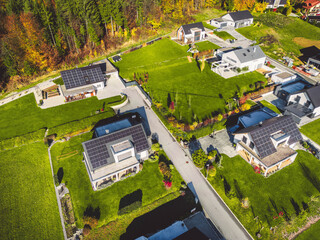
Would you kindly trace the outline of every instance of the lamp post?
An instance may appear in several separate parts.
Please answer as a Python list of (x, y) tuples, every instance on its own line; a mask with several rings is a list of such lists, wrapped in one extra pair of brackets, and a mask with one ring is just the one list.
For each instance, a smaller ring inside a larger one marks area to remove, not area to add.
[(209, 164), (207, 162), (206, 167), (207, 173), (206, 176), (206, 180), (208, 176), (208, 170)]

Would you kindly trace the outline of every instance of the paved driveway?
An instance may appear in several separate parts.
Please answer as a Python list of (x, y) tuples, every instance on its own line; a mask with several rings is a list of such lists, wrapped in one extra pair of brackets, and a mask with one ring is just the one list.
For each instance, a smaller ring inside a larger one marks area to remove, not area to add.
[(202, 205), (205, 211), (217, 228), (227, 240), (237, 240), (252, 239), (251, 237), (242, 226), (238, 220), (232, 213), (224, 203), (215, 191), (191, 161), (191, 160), (186, 153), (169, 133), (152, 110), (146, 105), (142, 95), (139, 94), (136, 87), (131, 87), (124, 90), (131, 102), (125, 106), (120, 112), (125, 112), (134, 108), (144, 106), (146, 111), (151, 131), (158, 133), (159, 141), (166, 153), (173, 163), (183, 178), (187, 183), (192, 182)]

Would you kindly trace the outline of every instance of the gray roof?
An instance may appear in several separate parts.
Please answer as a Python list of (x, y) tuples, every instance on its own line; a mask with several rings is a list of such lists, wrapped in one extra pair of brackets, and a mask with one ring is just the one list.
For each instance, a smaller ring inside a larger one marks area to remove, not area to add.
[(90, 84), (104, 81), (104, 76), (100, 65), (92, 65), (85, 67), (72, 69), (70, 70), (61, 71), (61, 76), (64, 82), (65, 86), (67, 90), (70, 89)]
[[(268, 3), (268, 5), (274, 5), (275, 4), (275, 0), (265, 0), (266, 3)], [(279, 5), (284, 5), (288, 2), (286, 0), (280, 0)]]
[(290, 145), (299, 141), (303, 139), (296, 124), (291, 116), (284, 116), (280, 117), (277, 117), (269, 119), (265, 121), (260, 125), (253, 126), (240, 130), (234, 134), (244, 133), (248, 133), (250, 134), (255, 146), (256, 147), (261, 158), (269, 156), (277, 151), (272, 142), (270, 135), (280, 130), (281, 130), (285, 133), (290, 136), (288, 143)]
[(301, 118), (311, 113), (313, 111), (311, 110), (307, 107), (303, 105), (296, 103), (295, 104), (291, 104), (285, 107), (285, 111), (286, 110), (289, 112), (294, 114), (300, 118)]
[(196, 22), (198, 23), (193, 23), (185, 25), (180, 26), (183, 28), (185, 34), (188, 35), (186, 34), (191, 34), (191, 29), (194, 28), (198, 28), (202, 30), (203, 31), (205, 31), (204, 27), (202, 22)]
[(305, 91), (310, 99), (315, 109), (316, 108), (320, 106), (320, 85), (317, 86), (314, 86), (310, 88), (305, 90)]
[(111, 152), (111, 146), (118, 143), (122, 142), (126, 140), (130, 140), (132, 142), (135, 149), (137, 153), (141, 152), (145, 150), (149, 149), (149, 144), (144, 130), (141, 123), (134, 126), (111, 133), (88, 141), (82, 143), (85, 152), (87, 157), (88, 162), (90, 166), (91, 170), (94, 170), (110, 164), (114, 163), (115, 161)]
[(241, 63), (243, 63), (259, 59), (266, 57), (266, 56), (262, 50), (261, 50), (260, 46), (256, 45), (255, 46), (251, 46), (247, 48), (235, 50), (233, 51), (238, 58)]
[(245, 11), (241, 11), (233, 12), (229, 13), (230, 17), (234, 20), (232, 21), (237, 21), (249, 19), (252, 19), (253, 17), (249, 11), (247, 10), (243, 10)]

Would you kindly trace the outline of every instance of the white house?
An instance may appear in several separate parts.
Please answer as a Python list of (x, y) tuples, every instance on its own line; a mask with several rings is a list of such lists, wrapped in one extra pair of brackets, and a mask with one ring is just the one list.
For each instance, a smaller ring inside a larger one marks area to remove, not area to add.
[(279, 72), (271, 75), (271, 79), (274, 83), (279, 84), (288, 83), (292, 82), (296, 79), (297, 75), (289, 73), (290, 72)]
[(267, 10), (269, 8), (275, 9), (279, 7), (284, 7), (287, 3), (287, 1), (285, 0), (265, 0), (266, 4), (267, 2), (267, 8), (266, 6)]
[(264, 176), (268, 176), (274, 172), (281, 169), (290, 164), (295, 160), (297, 153), (293, 148), (296, 143), (302, 139), (302, 137), (297, 126), (291, 116), (281, 116), (268, 119), (255, 125), (245, 128), (239, 130), (234, 133), (234, 143), (236, 143), (236, 149), (241, 157), (255, 168), (262, 172)]
[(191, 43), (203, 40), (205, 37), (206, 33), (203, 25), (202, 22), (196, 22), (198, 23), (186, 24), (188, 25), (183, 25), (178, 29), (177, 34), (177, 38), (185, 43)]
[(221, 62), (226, 63), (228, 66), (223, 68), (236, 69), (243, 69), (247, 68), (247, 72), (248, 70), (250, 72), (260, 68), (264, 65), (266, 59), (266, 55), (264, 53), (258, 45), (254, 46), (251, 46), (247, 48), (241, 49), (236, 49), (233, 51), (229, 51), (225, 53), (222, 54)]
[(215, 27), (217, 28), (221, 28), (230, 27), (239, 28), (249, 26), (253, 23), (253, 17), (249, 11), (247, 10), (244, 11), (232, 12), (224, 15), (224, 16), (210, 20), (210, 24)]
[(310, 88), (302, 90), (301, 91), (290, 94), (287, 102), (287, 106), (285, 108), (285, 115), (291, 115), (296, 122), (298, 124), (305, 120), (305, 119), (312, 118), (316, 117), (320, 115), (320, 85), (316, 86), (314, 86)]
[(128, 119), (124, 119), (110, 124), (99, 127), (95, 131), (96, 138), (82, 143), (85, 152), (83, 152), (85, 165), (93, 188), (95, 190), (108, 186), (120, 180), (139, 172), (139, 167), (140, 161), (148, 158), (148, 152), (150, 148), (144, 129), (141, 123), (132, 126), (132, 125)]

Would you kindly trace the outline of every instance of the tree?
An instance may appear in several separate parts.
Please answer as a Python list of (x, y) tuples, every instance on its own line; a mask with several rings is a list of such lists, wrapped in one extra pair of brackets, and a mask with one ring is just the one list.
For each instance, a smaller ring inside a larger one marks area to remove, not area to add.
[(208, 160), (208, 157), (202, 149), (198, 149), (200, 150), (196, 150), (192, 155), (192, 158), (195, 165), (199, 168), (203, 168), (205, 164)]

